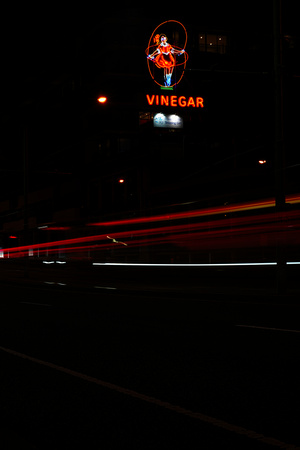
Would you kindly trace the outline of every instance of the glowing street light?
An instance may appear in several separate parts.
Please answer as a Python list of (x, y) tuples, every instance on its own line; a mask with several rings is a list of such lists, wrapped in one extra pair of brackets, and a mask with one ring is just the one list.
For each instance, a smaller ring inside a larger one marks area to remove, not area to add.
[(103, 96), (101, 96), (96, 100), (100, 103), (103, 104), (107, 102), (107, 97)]

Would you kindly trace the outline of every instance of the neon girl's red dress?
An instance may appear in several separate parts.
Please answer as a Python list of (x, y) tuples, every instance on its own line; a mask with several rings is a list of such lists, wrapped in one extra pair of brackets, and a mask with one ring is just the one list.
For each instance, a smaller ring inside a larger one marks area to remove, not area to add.
[(156, 56), (154, 61), (157, 67), (162, 68), (170, 68), (175, 66), (175, 59), (171, 52), (173, 49), (171, 45), (170, 44), (162, 45), (162, 44), (158, 46), (157, 50), (161, 52)]

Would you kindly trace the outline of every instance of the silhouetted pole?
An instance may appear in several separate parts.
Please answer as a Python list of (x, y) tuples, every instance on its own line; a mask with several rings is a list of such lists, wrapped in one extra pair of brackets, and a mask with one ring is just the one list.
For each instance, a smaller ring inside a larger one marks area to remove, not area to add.
[(273, 0), (274, 8), (273, 26), (274, 36), (274, 111), (275, 115), (274, 120), (275, 134), (274, 132), (275, 146), (275, 171), (276, 193), (276, 205), (279, 210), (284, 209), (285, 204), (284, 181), (284, 145), (283, 122), (283, 76), (282, 47), (282, 37), (281, 14), (281, 0)]
[[(273, 0), (273, 32), (274, 46), (273, 50), (274, 56), (274, 116), (274, 165), (275, 187), (275, 193), (276, 209), (278, 214), (279, 222), (284, 221), (285, 201), (284, 172), (285, 161), (284, 163), (284, 142), (283, 119), (283, 72), (282, 49), (282, 32), (281, 9), (281, 0)], [(278, 293), (284, 293), (286, 289), (286, 265), (284, 244), (278, 241), (277, 250), (277, 289)]]
[[(23, 214), (24, 222), (24, 228), (23, 233), (24, 231), (23, 244), (24, 246), (28, 245), (28, 180), (28, 176), (29, 178), (28, 171), (28, 129), (26, 125), (24, 126), (23, 147), (23, 183), (24, 205), (24, 210)], [(24, 259), (24, 273), (25, 277), (28, 277), (28, 252)]]

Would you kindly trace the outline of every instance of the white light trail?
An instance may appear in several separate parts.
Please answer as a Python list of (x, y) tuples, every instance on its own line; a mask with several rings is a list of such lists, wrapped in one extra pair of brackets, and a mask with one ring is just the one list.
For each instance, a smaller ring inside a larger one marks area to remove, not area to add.
[(169, 263), (117, 263), (119, 262), (112, 263), (100, 262), (96, 262), (92, 265), (99, 266), (123, 266), (132, 267), (136, 266), (145, 267), (225, 267), (248, 266), (276, 266), (278, 262), (255, 262), (233, 263), (173, 263), (175, 264)]

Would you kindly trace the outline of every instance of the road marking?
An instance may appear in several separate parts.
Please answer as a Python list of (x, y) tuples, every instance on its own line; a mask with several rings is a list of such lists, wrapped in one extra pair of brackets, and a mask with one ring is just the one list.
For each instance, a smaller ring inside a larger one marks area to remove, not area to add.
[(19, 352), (0, 346), (0, 350), (7, 353), (38, 364), (75, 377), (125, 395), (146, 402), (183, 415), (234, 433), (277, 447), (288, 450), (300, 450), (300, 448), (292, 444), (288, 444), (274, 438), (265, 436), (252, 430), (250, 430), (204, 414), (195, 412), (187, 409), (156, 398), (151, 396), (145, 395), (130, 389), (95, 378), (90, 376), (46, 361), (41, 360)]
[(22, 301), (18, 303), (23, 304), (32, 305), (41, 306), (45, 306), (49, 307), (53, 306), (50, 304), (42, 303), (30, 302)]
[(262, 326), (246, 325), (235, 325), (238, 327), (248, 328), (257, 329), (267, 330), (274, 331), (290, 332), (293, 333), (300, 333), (300, 330), (285, 329), (281, 328), (267, 327)]
[(63, 286), (67, 286), (67, 284), (66, 283), (58, 282), (52, 281), (54, 282), (50, 281), (45, 281), (42, 283), (49, 285), (56, 285)]
[(116, 287), (104, 286), (94, 286), (94, 288), (99, 289), (110, 290), (114, 290), (118, 289)]

